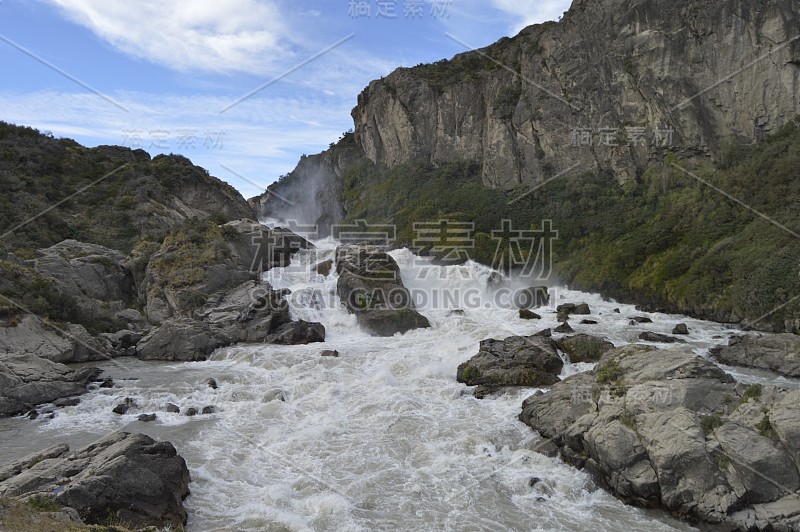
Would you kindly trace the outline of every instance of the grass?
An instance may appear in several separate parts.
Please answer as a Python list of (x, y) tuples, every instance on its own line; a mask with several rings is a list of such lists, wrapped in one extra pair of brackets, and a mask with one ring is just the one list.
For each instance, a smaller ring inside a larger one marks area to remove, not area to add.
[(623, 376), (622, 370), (616, 361), (612, 359), (604, 363), (598, 367), (596, 375), (596, 382), (599, 384), (608, 384), (618, 382)]
[(755, 399), (760, 398), (762, 394), (763, 388), (761, 384), (752, 384), (747, 387), (744, 391), (740, 399), (739, 405), (744, 404), (750, 401), (750, 399)]
[(705, 436), (711, 433), (717, 428), (723, 425), (727, 420), (718, 414), (711, 414), (713, 415), (701, 416), (700, 421), (700, 426)]
[(776, 432), (772, 426), (769, 418), (767, 414), (764, 414), (763, 418), (756, 424), (755, 428), (762, 436), (773, 439), (777, 439), (778, 437)]

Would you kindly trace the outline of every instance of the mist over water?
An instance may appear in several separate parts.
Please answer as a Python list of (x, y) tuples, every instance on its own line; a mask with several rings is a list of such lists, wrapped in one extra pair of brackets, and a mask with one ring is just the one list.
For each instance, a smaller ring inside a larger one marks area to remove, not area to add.
[[(63, 440), (76, 448), (114, 430), (141, 432), (172, 442), (187, 462), (192, 474), (191, 494), (186, 501), (190, 530), (621, 530), (660, 531), (693, 529), (661, 512), (650, 512), (627, 506), (596, 486), (587, 474), (531, 450), (541, 438), (517, 420), (522, 401), (536, 389), (521, 389), (482, 400), (474, 399), (469, 388), (455, 381), (456, 367), (477, 353), (480, 340), (530, 334), (556, 325), (555, 305), (564, 302), (588, 302), (597, 325), (572, 324), (576, 331), (605, 336), (617, 345), (634, 342), (640, 331), (669, 332), (678, 321), (689, 324), (688, 347), (703, 355), (732, 332), (728, 326), (678, 316), (637, 312), (632, 306), (602, 300), (600, 296), (553, 287), (550, 307), (537, 309), (543, 320), (522, 321), (514, 308), (493, 305), (496, 273), (476, 263), (446, 267), (434, 266), (404, 248), (391, 252), (411, 293), (435, 290), (476, 293), (478, 304), (458, 308), (429, 299), (418, 306), (433, 327), (389, 338), (373, 337), (357, 328), (356, 319), (336, 303), (336, 272), (324, 276), (314, 273), (314, 264), (331, 257), (338, 243), (330, 239), (318, 241), (316, 250), (299, 251), (290, 266), (269, 271), (264, 277), (275, 288), (288, 288), (292, 318), (323, 322), (328, 334), (326, 343), (301, 346), (249, 345), (219, 349), (207, 363), (156, 363), (122, 358), (102, 365), (118, 387), (91, 391), (77, 406), (59, 410), (54, 420), (0, 419), (0, 461), (12, 459)], [(185, 408), (215, 405), (216, 414), (191, 417), (161, 411), (167, 401)], [(734, 374), (744, 382), (773, 382), (795, 386), (794, 382), (742, 370)], [(140, 406), (124, 417), (112, 413), (110, 409), (129, 396)], [(655, 323), (637, 327), (627, 325), (631, 315), (648, 315)], [(592, 368), (591, 364), (565, 364), (562, 377)], [(158, 420), (147, 424), (136, 421), (138, 413), (158, 412)], [(323, 349), (337, 349), (339, 358), (319, 356)], [(214, 391), (203, 382), (212, 376), (220, 386)]]

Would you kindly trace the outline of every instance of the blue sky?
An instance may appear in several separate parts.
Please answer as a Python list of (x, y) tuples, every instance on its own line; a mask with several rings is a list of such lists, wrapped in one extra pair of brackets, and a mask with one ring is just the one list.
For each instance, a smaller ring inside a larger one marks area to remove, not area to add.
[(532, 23), (557, 19), (569, 6), (569, 0), (140, 0), (0, 0), (0, 64), (5, 72), (0, 90), (0, 120), (34, 127), (90, 145), (119, 144), (159, 153), (181, 153), (240, 190), (246, 198), (258, 194), (279, 176), (292, 170), (301, 155), (320, 152), (353, 126), (350, 113), (357, 96), (370, 80), (386, 75), (395, 68), (451, 57), (465, 48), (446, 36), (446, 32), (475, 47), (487, 45)]

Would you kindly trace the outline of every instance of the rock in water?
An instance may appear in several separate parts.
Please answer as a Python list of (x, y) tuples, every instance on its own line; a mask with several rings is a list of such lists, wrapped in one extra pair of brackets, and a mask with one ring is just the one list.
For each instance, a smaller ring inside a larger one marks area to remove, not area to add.
[(549, 393), (526, 398), (520, 419), (559, 447), (563, 460), (592, 472), (599, 483), (627, 502), (645, 506), (660, 506), (682, 516), (742, 530), (769, 528), (788, 530), (796, 527), (800, 511), (796, 492), (800, 487), (797, 458), (800, 454), (800, 390), (789, 391), (770, 386), (744, 388), (711, 362), (687, 350), (659, 350), (651, 346), (633, 345), (608, 351), (593, 372), (570, 377), (552, 387)]
[(679, 339), (674, 337), (662, 334), (647, 331), (640, 333), (638, 337), (640, 340), (657, 343), (685, 343), (684, 340)]
[(526, 337), (514, 336), (502, 340), (489, 339), (481, 342), (479, 353), (458, 367), (457, 380), (468, 385), (532, 386), (551, 385), (559, 380), (558, 376), (564, 364), (558, 354), (553, 340), (535, 335)]
[(154, 413), (150, 413), (152, 414), (141, 414), (137, 417), (138, 421), (143, 422), (149, 422), (153, 421), (157, 419), (157, 415)]
[(333, 263), (333, 259), (329, 259), (319, 263), (315, 267), (315, 271), (319, 274), (327, 277), (332, 269)]
[(324, 357), (338, 357), (340, 356), (338, 351), (336, 350), (326, 350), (321, 352), (321, 356)]
[(578, 335), (562, 338), (556, 341), (557, 347), (566, 353), (572, 363), (581, 362), (595, 362), (599, 360), (603, 354), (614, 348), (613, 344), (605, 339), (585, 334), (578, 334)]
[(8, 416), (22, 413), (32, 406), (82, 394), (86, 391), (87, 384), (95, 379), (101, 370), (97, 368), (85, 368), (74, 372), (64, 365), (31, 355), (0, 355), (0, 416)]
[(541, 316), (530, 310), (523, 308), (522, 307), (519, 311), (519, 317), (526, 320), (541, 319)]
[(711, 349), (710, 353), (722, 363), (735, 366), (750, 367), (769, 370), (788, 377), (800, 378), (800, 335), (788, 334), (781, 334), (746, 335), (732, 338), (727, 346), (718, 346)]
[(118, 432), (73, 453), (68, 453), (68, 446), (60, 446), (7, 465), (0, 470), (0, 495), (11, 497), (39, 495), (76, 510), (86, 523), (95, 524), (107, 523), (110, 518), (131, 528), (156, 527), (182, 527), (186, 522), (187, 515), (182, 502), (189, 492), (190, 474), (185, 462), (169, 442), (158, 442), (145, 435)]
[(564, 321), (561, 325), (552, 330), (554, 331), (552, 332), (568, 334), (575, 332), (573, 328), (567, 323), (569, 322)]
[(172, 403), (166, 403), (164, 407), (164, 410), (169, 413), (180, 413), (180, 408), (176, 405)]
[(397, 264), (381, 247), (372, 245), (343, 245), (336, 248), (336, 266), (339, 277), (337, 284), (337, 294), (347, 309), (356, 316), (360, 325), (377, 336), (391, 336), (398, 332), (403, 333), (413, 329), (430, 327), (429, 321), (416, 310), (411, 295), (403, 284)]
[(688, 335), (689, 331), (687, 325), (684, 323), (679, 323), (673, 328), (672, 333), (673, 335), (677, 334), (684, 335)]
[(205, 382), (209, 388), (216, 390), (218, 387), (216, 380), (213, 378), (208, 378)]
[(544, 306), (549, 303), (550, 298), (547, 286), (534, 286), (514, 292), (513, 301), (515, 305), (521, 309), (530, 309)]
[(320, 342), (324, 342), (325, 338), (325, 329), (322, 324), (313, 322), (306, 322), (301, 320), (282, 325), (277, 331), (266, 338), (266, 343), (293, 345), (299, 345)]

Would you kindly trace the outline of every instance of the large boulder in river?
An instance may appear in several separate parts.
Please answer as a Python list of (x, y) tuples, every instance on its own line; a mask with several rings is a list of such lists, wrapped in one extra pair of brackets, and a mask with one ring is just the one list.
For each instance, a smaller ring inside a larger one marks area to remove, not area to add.
[(410, 293), (405, 287), (401, 278), (399, 268), (394, 259), (380, 246), (366, 245), (343, 245), (336, 249), (336, 267), (339, 278), (337, 285), (337, 294), (344, 305), (350, 312), (355, 314), (360, 325), (374, 334), (381, 336), (390, 336), (398, 332), (402, 333), (413, 329), (430, 327), (429, 321), (417, 311)]
[(558, 375), (563, 367), (563, 362), (557, 352), (555, 343), (549, 338), (534, 335), (525, 337), (513, 336), (504, 340), (488, 339), (480, 342), (479, 352), (468, 361), (459, 365), (457, 372), (457, 380), (468, 385), (532, 386), (544, 386), (551, 385), (559, 381)]
[(562, 338), (556, 341), (558, 348), (566, 354), (572, 363), (581, 362), (597, 362), (603, 354), (615, 347), (613, 343), (603, 338), (593, 336), (586, 334), (579, 334)]
[(800, 335), (788, 334), (769, 334), (747, 335), (730, 339), (728, 346), (718, 346), (710, 350), (711, 354), (724, 364), (770, 370), (787, 377), (800, 378)]
[(658, 350), (651, 346), (634, 345), (608, 351), (593, 372), (572, 376), (553, 386), (548, 394), (530, 396), (524, 403), (520, 419), (558, 446), (565, 461), (590, 471), (598, 482), (623, 500), (643, 506), (661, 506), (680, 516), (743, 530), (760, 529), (792, 530), (800, 526), (800, 470), (800, 390), (788, 391), (770, 386), (742, 386), (711, 362), (687, 350)]
[(38, 404), (51, 402), (61, 398), (79, 395), (85, 392), (87, 384), (102, 371), (97, 368), (86, 368), (74, 371), (62, 364), (56, 363), (28, 354), (7, 355), (0, 355), (0, 417), (18, 414)]
[(190, 474), (185, 462), (170, 442), (158, 442), (145, 435), (116, 432), (80, 450), (70, 453), (67, 445), (59, 445), (6, 465), (0, 469), (0, 496), (20, 498), (36, 496), (75, 510), (86, 524), (105, 524), (110, 521), (132, 529), (150, 526), (160, 528), (180, 528), (185, 526), (187, 515), (182, 502), (189, 492)]

